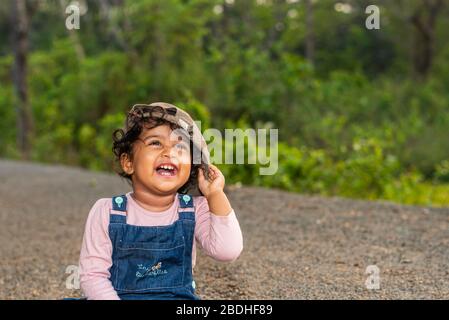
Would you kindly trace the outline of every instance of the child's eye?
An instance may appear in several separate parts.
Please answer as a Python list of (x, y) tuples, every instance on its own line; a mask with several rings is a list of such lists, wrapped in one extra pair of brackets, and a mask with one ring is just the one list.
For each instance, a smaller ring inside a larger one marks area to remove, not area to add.
[(153, 146), (161, 146), (161, 145), (160, 141), (156, 140), (151, 141), (148, 145)]

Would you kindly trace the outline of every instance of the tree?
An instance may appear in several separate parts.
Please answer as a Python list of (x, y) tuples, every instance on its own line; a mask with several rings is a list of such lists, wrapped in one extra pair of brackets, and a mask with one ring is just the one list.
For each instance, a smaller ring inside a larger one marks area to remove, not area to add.
[(313, 19), (313, 1), (311, 0), (307, 0), (305, 1), (306, 9), (306, 53), (305, 55), (308, 61), (312, 64), (314, 63), (315, 47), (315, 40), (313, 24), (314, 24)]
[[(398, 30), (403, 29), (411, 33), (411, 38), (409, 50), (412, 54), (411, 55), (412, 68), (415, 75), (419, 78), (424, 79), (428, 74), (431, 69), (436, 52), (435, 51), (436, 43), (444, 39), (436, 39), (436, 35), (437, 23), (440, 22), (439, 18), (445, 14), (444, 11), (446, 4), (444, 0), (398, 0), (393, 2), (383, 0), (385, 6), (394, 18), (398, 19), (399, 25)], [(404, 25), (410, 28), (400, 28)]]
[(435, 38), (435, 31), (436, 21), (444, 6), (443, 0), (422, 0), (419, 6), (418, 5), (410, 18), (410, 20), (415, 29), (414, 38), (414, 56), (413, 54), (414, 69), (419, 77), (425, 77), (431, 68), (434, 56)]
[(34, 130), (34, 126), (32, 113), (28, 98), (27, 75), (27, 64), (29, 41), (29, 24), (30, 12), (28, 12), (25, 0), (12, 1), (12, 25), (16, 27), (13, 32), (14, 63), (13, 74), (13, 80), (16, 91), (17, 97), (16, 109), (17, 113), (17, 141), (20, 152), (21, 151), (23, 158), (28, 159), (30, 155), (30, 139)]

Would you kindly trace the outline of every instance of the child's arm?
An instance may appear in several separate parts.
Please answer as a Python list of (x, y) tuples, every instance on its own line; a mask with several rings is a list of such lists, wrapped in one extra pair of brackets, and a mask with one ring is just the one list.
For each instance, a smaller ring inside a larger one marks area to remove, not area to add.
[(209, 180), (205, 180), (202, 170), (199, 173), (199, 187), (204, 196), (198, 198), (196, 205), (197, 220), (195, 232), (196, 239), (199, 241), (202, 247), (208, 255), (217, 260), (229, 262), (237, 259), (243, 249), (243, 242), (242, 233), (234, 211), (231, 206), (229, 201), (223, 190), (225, 181), (223, 175), (217, 167), (210, 165), (210, 171)]
[(109, 279), (110, 275), (109, 269), (112, 265), (112, 244), (110, 240), (108, 232), (109, 220), (109, 207), (110, 199), (100, 199), (95, 204), (90, 211), (86, 224), (81, 250), (79, 263), (80, 267), (80, 282), (81, 288), (84, 294), (88, 299), (97, 300), (117, 300), (119, 298)]
[(231, 214), (232, 209), (229, 201), (223, 190), (210, 194), (206, 197), (211, 213), (212, 211), (215, 215), (222, 216), (227, 216), (230, 212)]

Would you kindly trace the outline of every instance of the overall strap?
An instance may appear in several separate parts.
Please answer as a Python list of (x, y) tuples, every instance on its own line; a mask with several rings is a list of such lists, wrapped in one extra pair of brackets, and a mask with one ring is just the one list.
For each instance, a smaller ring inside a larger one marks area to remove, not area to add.
[[(180, 221), (181, 220), (195, 220), (195, 212), (194, 207), (193, 198), (191, 195), (185, 194), (180, 194), (178, 195), (179, 203), (179, 207), (178, 212)], [(180, 209), (191, 209), (189, 210), (182, 210)]]
[[(119, 195), (121, 196), (116, 196), (112, 198), (112, 210), (114, 211), (118, 211), (125, 212), (126, 214), (127, 206), (127, 199), (126, 195)], [(126, 223), (126, 215), (113, 214), (111, 211), (110, 218), (110, 222), (113, 223)]]

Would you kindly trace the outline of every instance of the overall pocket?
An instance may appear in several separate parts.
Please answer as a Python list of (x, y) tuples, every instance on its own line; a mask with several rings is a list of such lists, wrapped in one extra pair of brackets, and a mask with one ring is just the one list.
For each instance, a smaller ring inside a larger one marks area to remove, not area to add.
[(130, 292), (137, 292), (152, 289), (166, 289), (182, 287), (184, 278), (184, 254), (185, 246), (183, 243), (169, 247), (155, 247), (154, 244), (149, 245), (142, 243), (124, 243), (117, 246), (116, 255), (117, 260), (115, 261), (117, 268), (115, 279), (113, 279), (115, 289)]

